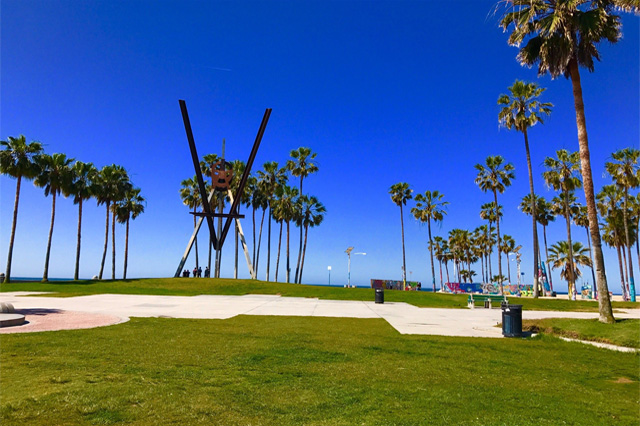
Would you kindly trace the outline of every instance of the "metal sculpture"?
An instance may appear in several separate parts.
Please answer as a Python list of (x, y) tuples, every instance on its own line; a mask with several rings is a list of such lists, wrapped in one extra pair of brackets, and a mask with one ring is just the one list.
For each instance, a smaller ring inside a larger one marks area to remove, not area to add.
[[(214, 165), (211, 170), (211, 176), (214, 184), (211, 193), (207, 193), (201, 170), (185, 100), (179, 100), (181, 110), (187, 138), (195, 171), (199, 189), (202, 199), (202, 213), (190, 212), (201, 218), (197, 224), (174, 276), (179, 277), (203, 220), (206, 219), (209, 230), (211, 243), (216, 250), (221, 250), (229, 230), (232, 221), (245, 217), (237, 212), (242, 194), (251, 170), (271, 113), (271, 108), (266, 109), (244, 171), (234, 195), (229, 187), (233, 174), (232, 170), (226, 170), (226, 161), (222, 160)], [(216, 190), (227, 191), (231, 201), (231, 206), (228, 213), (216, 213), (212, 211), (210, 203)], [(227, 218), (219, 235), (216, 234), (213, 222), (213, 217)], [(251, 276), (255, 279), (255, 274), (252, 268), (245, 242), (242, 236), (243, 247)]]

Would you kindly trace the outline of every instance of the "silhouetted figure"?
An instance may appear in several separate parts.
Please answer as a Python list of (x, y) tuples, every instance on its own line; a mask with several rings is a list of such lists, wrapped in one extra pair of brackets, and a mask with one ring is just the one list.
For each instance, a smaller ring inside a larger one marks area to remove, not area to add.
[(209, 278), (210, 276), (210, 270), (208, 266), (205, 269), (204, 274), (205, 278)]

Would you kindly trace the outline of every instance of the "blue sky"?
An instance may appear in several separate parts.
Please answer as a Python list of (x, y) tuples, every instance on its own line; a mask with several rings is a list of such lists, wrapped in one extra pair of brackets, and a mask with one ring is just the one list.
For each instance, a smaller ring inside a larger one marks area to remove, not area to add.
[[(219, 152), (222, 138), (227, 140), (227, 158), (247, 158), (265, 108), (274, 108), (253, 170), (271, 160), (285, 164), (290, 150), (306, 145), (318, 153), (319, 173), (305, 181), (305, 191), (318, 197), (329, 210), (322, 226), (310, 231), (304, 281), (327, 283), (327, 265), (332, 265), (332, 283), (346, 282), (348, 245), (368, 254), (352, 260), (352, 281), (363, 286), (372, 278), (401, 279), (402, 257), (398, 208), (389, 200), (388, 187), (400, 181), (409, 182), (416, 193), (439, 189), (450, 203), (445, 221), (433, 234), (444, 235), (453, 227), (472, 229), (482, 224), (478, 207), (492, 198), (475, 187), (475, 165), (490, 155), (502, 155), (516, 167), (516, 181), (499, 199), (506, 212), (501, 229), (524, 246), (523, 270), (531, 281), (530, 221), (516, 207), (529, 189), (522, 135), (498, 128), (496, 99), (518, 78), (536, 82), (548, 89), (542, 98), (555, 105), (551, 118), (529, 132), (537, 192), (550, 199), (554, 194), (542, 184), (543, 159), (561, 148), (578, 150), (571, 83), (564, 79), (537, 78), (536, 71), (521, 67), (514, 59), (518, 49), (508, 46), (491, 1), (293, 2), (1, 1), (1, 138), (25, 134), (29, 140), (41, 140), (48, 153), (59, 152), (100, 167), (113, 163), (123, 165), (148, 201), (146, 212), (131, 225), (129, 271), (131, 277), (172, 276), (190, 235), (193, 220), (177, 196), (181, 180), (194, 175), (177, 99), (186, 99), (199, 153)], [(601, 45), (602, 60), (594, 73), (581, 72), (596, 190), (609, 182), (602, 166), (615, 149), (639, 145), (639, 18), (627, 14), (623, 18), (624, 38), (615, 45)], [(29, 182), (22, 190), (13, 266), (13, 276), (41, 276), (52, 202)], [(49, 276), (68, 277), (73, 273), (77, 208), (69, 198), (58, 203)], [(90, 277), (98, 272), (104, 236), (104, 209), (90, 202), (84, 210), (81, 276)], [(431, 283), (426, 229), (409, 216), (405, 214), (407, 263), (411, 278)], [(0, 178), (0, 262), (4, 270), (16, 182), (4, 176)], [(615, 251), (605, 250), (610, 288), (619, 293), (620, 287)], [(549, 244), (567, 238), (562, 221), (548, 227)], [(231, 239), (225, 249), (222, 276), (233, 276)], [(118, 270), (121, 275), (124, 228), (117, 229)], [(573, 227), (575, 238), (586, 244), (585, 230)], [(567, 289), (555, 273), (556, 289)], [(249, 277), (242, 261), (239, 276)], [(243, 224), (250, 240), (250, 220)]]

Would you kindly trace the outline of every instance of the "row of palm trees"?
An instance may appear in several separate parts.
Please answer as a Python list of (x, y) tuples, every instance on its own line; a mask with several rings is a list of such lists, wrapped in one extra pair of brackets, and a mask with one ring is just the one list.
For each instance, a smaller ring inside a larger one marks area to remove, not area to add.
[[(475, 165), (478, 172), (475, 182), (483, 192), (492, 192), (494, 201), (481, 205), (480, 217), (489, 222), (472, 231), (460, 229), (451, 229), (447, 240), (437, 236), (432, 239), (431, 222), (441, 222), (446, 214), (447, 201), (443, 201), (444, 195), (437, 191), (428, 191), (415, 197), (416, 205), (410, 211), (416, 219), (428, 225), (433, 290), (435, 286), (434, 254), (440, 265), (440, 279), (442, 287), (442, 262), (449, 282), (448, 262), (452, 261), (456, 268), (458, 281), (471, 281), (476, 274), (470, 266), (480, 260), (483, 282), (497, 282), (503, 292), (502, 283), (507, 280), (511, 282), (508, 254), (519, 256), (520, 247), (510, 235), (500, 235), (500, 224), (504, 209), (497, 202), (497, 194), (505, 191), (515, 178), (514, 167), (500, 156), (488, 156), (484, 164)], [(536, 217), (536, 223), (543, 226), (546, 263), (548, 270), (562, 268), (561, 277), (567, 281), (570, 295), (574, 292), (576, 279), (582, 274), (576, 265), (590, 266), (595, 284), (589, 232), (588, 208), (577, 203), (575, 191), (583, 185), (579, 176), (580, 160), (578, 152), (571, 153), (563, 149), (556, 152), (556, 157), (547, 157), (544, 162), (545, 169), (543, 177), (548, 187), (557, 191), (558, 195), (549, 201), (535, 194), (526, 194), (519, 207), (525, 214)], [(631, 247), (635, 242), (640, 267), (639, 225), (640, 217), (640, 196), (629, 193), (640, 185), (639, 149), (626, 148), (613, 153), (605, 167), (614, 183), (603, 188), (597, 196), (599, 212), (601, 216), (605, 243), (617, 249), (624, 297), (630, 299), (634, 290)], [(403, 250), (403, 269), (406, 269), (402, 207), (414, 197), (408, 183), (399, 183), (392, 186), (389, 191), (393, 202), (400, 207)], [(557, 217), (565, 217), (567, 240), (558, 242), (549, 249), (547, 244), (546, 227)], [(571, 221), (586, 229), (589, 248), (584, 248), (581, 243), (572, 241)], [(491, 256), (495, 244), (498, 254), (498, 275), (493, 275), (491, 268)], [(501, 264), (502, 254), (507, 257), (508, 273), (506, 277), (502, 274)], [(540, 257), (539, 247), (535, 247), (536, 258)], [(554, 287), (549, 274), (551, 291)], [(536, 285), (538, 272), (536, 267)]]
[[(279, 225), (278, 247), (274, 280), (278, 281), (283, 231), (286, 227), (286, 283), (291, 282), (290, 244), (291, 222), (299, 228), (299, 247), (294, 278), (294, 283), (301, 283), (304, 268), (309, 228), (321, 225), (327, 209), (315, 196), (307, 195), (302, 192), (305, 179), (318, 171), (316, 154), (306, 147), (301, 147), (290, 152), (290, 158), (282, 168), (277, 162), (266, 162), (261, 170), (249, 176), (240, 200), (241, 204), (252, 211), (252, 231), (253, 241), (252, 268), (256, 277), (260, 264), (260, 252), (264, 221), (267, 216), (267, 242), (266, 281), (271, 281), (271, 235), (272, 221)], [(201, 198), (196, 177), (181, 181), (180, 196), (184, 204), (196, 213), (201, 207)], [(211, 207), (221, 212), (226, 202), (230, 201), (228, 194), (220, 191), (212, 191), (212, 185), (207, 183), (206, 191), (210, 194)], [(241, 175), (245, 172), (245, 165), (242, 161), (236, 160), (229, 163), (234, 176), (229, 187), (231, 194), (236, 194)], [(207, 154), (200, 163), (203, 174), (209, 175), (212, 167), (222, 159), (215, 154)], [(239, 228), (236, 221), (235, 260), (234, 278), (237, 278), (238, 264), (238, 236)], [(215, 264), (215, 277), (220, 277), (220, 257)], [(298, 178), (298, 188), (289, 184), (289, 177)], [(208, 266), (211, 270), (211, 256), (212, 246), (209, 242), (209, 255)], [(195, 259), (197, 268), (199, 263), (197, 237)], [(259, 229), (256, 225), (256, 214), (261, 211)], [(221, 218), (217, 227), (221, 229)], [(197, 221), (194, 214), (194, 228)]]
[(15, 238), (21, 185), (23, 179), (33, 180), (35, 185), (44, 189), (45, 196), (51, 195), (52, 200), (51, 217), (42, 281), (48, 281), (49, 265), (55, 218), (57, 196), (73, 197), (73, 202), (78, 205), (78, 220), (77, 241), (74, 280), (79, 279), (83, 203), (93, 197), (99, 205), (106, 205), (106, 220), (104, 249), (98, 278), (102, 280), (108, 245), (110, 215), (111, 217), (112, 253), (112, 270), (111, 278), (115, 279), (116, 272), (115, 225), (116, 221), (126, 225), (123, 277), (126, 280), (128, 257), (129, 223), (144, 212), (145, 200), (140, 194), (141, 190), (132, 184), (124, 167), (113, 164), (105, 166), (99, 170), (91, 163), (86, 163), (69, 158), (63, 153), (48, 154), (44, 152), (42, 144), (36, 141), (28, 143), (24, 134), (0, 142), (3, 148), (0, 152), (0, 172), (17, 180), (13, 217), (4, 283), (11, 281), (12, 256)]
[[(571, 80), (576, 116), (581, 174), (586, 202), (590, 238), (597, 275), (596, 280), (599, 297), (599, 321), (614, 324), (605, 270), (592, 174), (584, 105), (580, 75), (580, 66), (594, 72), (594, 59), (599, 60), (598, 43), (604, 40), (613, 44), (622, 38), (622, 26), (620, 16), (615, 14), (616, 10), (639, 13), (640, 6), (636, 0), (587, 0), (573, 1), (541, 0), (533, 2), (529, 0), (504, 0), (498, 4), (505, 5), (500, 24), (504, 31), (511, 31), (507, 44), (520, 48), (516, 59), (521, 65), (529, 67), (537, 64), (539, 77), (549, 73), (553, 79), (562, 75)], [(534, 254), (537, 247), (536, 218), (533, 185), (531, 180), (531, 193), (534, 246)], [(525, 129), (529, 127), (526, 112), (522, 112), (513, 119), (522, 123)], [(529, 158), (528, 143), (525, 132), (525, 142)], [(539, 263), (534, 259), (534, 272)], [(635, 301), (635, 288), (630, 297)]]

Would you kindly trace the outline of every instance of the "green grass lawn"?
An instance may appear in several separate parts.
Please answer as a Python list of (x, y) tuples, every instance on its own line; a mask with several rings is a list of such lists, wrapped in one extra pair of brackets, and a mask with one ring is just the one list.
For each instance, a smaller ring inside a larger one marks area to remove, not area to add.
[(553, 319), (529, 320), (523, 321), (523, 330), (531, 331), (577, 339), (600, 342), (635, 348), (640, 348), (640, 320), (632, 319), (617, 320), (615, 324), (612, 325), (600, 323), (597, 319), (565, 319), (555, 318)]
[[(92, 281), (94, 280), (44, 283), (34, 282), (0, 284), (0, 291), (46, 291), (57, 292), (56, 296), (73, 296), (104, 293), (127, 294), (179, 295), (183, 296), (203, 294), (232, 295), (255, 294), (276, 294), (293, 297), (316, 297), (322, 299), (347, 300), (374, 300), (373, 289), (313, 286), (248, 280), (189, 278), (151, 278), (147, 279)], [(385, 301), (404, 302), (421, 307), (452, 308), (467, 308), (467, 296), (425, 292), (385, 291)], [(512, 297), (509, 302), (523, 305), (523, 310), (589, 311), (597, 312), (597, 302), (522, 298)], [(640, 308), (640, 303), (624, 302), (613, 302), (613, 308)]]
[(106, 424), (161, 425), (166, 424), (247, 425), (638, 425), (639, 355), (603, 350), (542, 335), (533, 339), (491, 339), (401, 335), (382, 319), (240, 316), (228, 320), (134, 319), (127, 323), (97, 329), (2, 335), (0, 423), (4, 425), (58, 424)]

